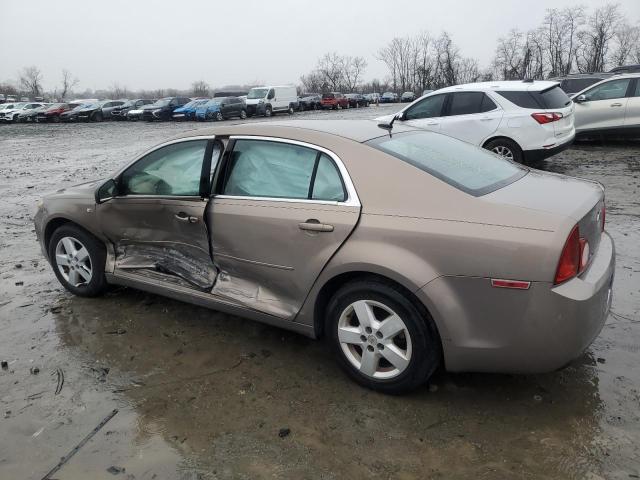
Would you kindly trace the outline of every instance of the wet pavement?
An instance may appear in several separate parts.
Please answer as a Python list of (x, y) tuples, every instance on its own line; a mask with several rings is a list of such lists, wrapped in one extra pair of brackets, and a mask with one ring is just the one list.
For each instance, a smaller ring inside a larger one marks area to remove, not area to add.
[[(0, 372), (0, 479), (41, 479), (115, 408), (119, 411), (51, 478), (208, 479), (476, 478), (481, 479), (640, 479), (640, 170), (640, 143), (581, 143), (542, 164), (541, 168), (600, 181), (607, 187), (607, 228), (615, 240), (618, 255), (612, 312), (602, 332), (584, 356), (562, 371), (543, 375), (437, 374), (431, 386), (402, 397), (386, 396), (362, 389), (344, 377), (322, 343), (254, 322), (124, 288), (116, 288), (100, 299), (75, 298), (61, 288), (39, 250), (31, 223), (36, 201), (44, 192), (108, 174), (143, 149), (199, 124), (108, 123), (68, 125), (0, 125), (0, 360), (8, 362)], [(308, 112), (295, 118), (358, 118), (391, 112), (390, 106), (339, 112)]]

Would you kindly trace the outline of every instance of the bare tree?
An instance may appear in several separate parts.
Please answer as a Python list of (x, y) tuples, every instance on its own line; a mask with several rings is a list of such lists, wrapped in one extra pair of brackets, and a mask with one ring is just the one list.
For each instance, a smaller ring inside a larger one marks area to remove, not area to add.
[(640, 54), (640, 49), (639, 45), (640, 39), (640, 26), (632, 26), (625, 22), (621, 22), (614, 34), (614, 49), (609, 62), (612, 66), (618, 66), (625, 65), (629, 60), (634, 61), (634, 50)]
[(326, 84), (324, 83), (322, 75), (318, 71), (313, 71), (306, 75), (302, 75), (300, 78), (302, 89), (302, 93), (319, 93), (327, 90)]
[(548, 9), (539, 33), (539, 41), (546, 57), (545, 62), (549, 72), (549, 76), (557, 76), (570, 73), (575, 63), (576, 50), (578, 45), (577, 38), (580, 27), (585, 23), (585, 9), (582, 5), (560, 9)]
[(42, 90), (42, 75), (40, 70), (35, 66), (31, 66), (29, 67), (25, 67), (19, 75), (20, 86), (27, 92), (29, 92), (33, 96), (39, 96)]
[(331, 52), (324, 55), (318, 62), (316, 70), (321, 76), (323, 84), (325, 84), (330, 91), (339, 91), (344, 79), (343, 63), (343, 58), (335, 52)]
[(347, 91), (351, 92), (355, 92), (361, 82), (364, 71), (367, 66), (367, 61), (362, 57), (357, 57), (345, 56), (342, 60), (342, 64), (344, 83)]
[(78, 84), (79, 80), (77, 78), (73, 77), (70, 71), (66, 69), (62, 69), (62, 84), (61, 99), (64, 100), (67, 96), (71, 89)]
[(210, 92), (210, 88), (208, 84), (201, 80), (200, 81), (196, 81), (192, 83), (192, 95), (196, 97), (205, 97), (209, 96)]
[(588, 17), (585, 28), (578, 33), (578, 39), (579, 45), (577, 59), (577, 67), (582, 72), (594, 72), (603, 71), (606, 67), (609, 50), (621, 17), (620, 16), (618, 4), (606, 4), (605, 6), (598, 8)]

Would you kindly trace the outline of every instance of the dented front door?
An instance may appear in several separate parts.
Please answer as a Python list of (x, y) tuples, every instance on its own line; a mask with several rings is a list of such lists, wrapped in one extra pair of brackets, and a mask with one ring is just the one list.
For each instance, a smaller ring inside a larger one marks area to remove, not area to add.
[(122, 272), (133, 273), (160, 283), (168, 283), (205, 291), (210, 290), (216, 280), (216, 271), (210, 254), (208, 230), (204, 218), (208, 195), (208, 184), (211, 154), (220, 154), (208, 140), (193, 140), (169, 144), (153, 151), (123, 171), (117, 179), (118, 193), (116, 197), (96, 207), (103, 233), (113, 244), (115, 251), (115, 274)]

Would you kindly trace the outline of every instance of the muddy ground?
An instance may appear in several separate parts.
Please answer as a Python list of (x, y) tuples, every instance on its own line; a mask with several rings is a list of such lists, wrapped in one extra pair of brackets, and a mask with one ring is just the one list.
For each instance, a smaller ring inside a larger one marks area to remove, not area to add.
[[(344, 478), (615, 479), (640, 478), (640, 143), (581, 143), (544, 163), (542, 168), (601, 181), (607, 188), (607, 223), (618, 250), (612, 312), (602, 332), (586, 354), (562, 371), (543, 375), (438, 374), (431, 386), (404, 397), (384, 396), (358, 387), (341, 373), (322, 344), (282, 330), (121, 287), (98, 299), (75, 298), (61, 288), (39, 250), (31, 223), (36, 201), (44, 192), (110, 173), (137, 152), (178, 132), (200, 126), (192, 124), (107, 123), (68, 125), (0, 125), (0, 359), (9, 363), (0, 373), (0, 479), (40, 479), (114, 409), (119, 411), (52, 477), (57, 479), (118, 478), (145, 479), (340, 479)], [(390, 112), (388, 106), (340, 112), (312, 112), (296, 118), (354, 118)]]

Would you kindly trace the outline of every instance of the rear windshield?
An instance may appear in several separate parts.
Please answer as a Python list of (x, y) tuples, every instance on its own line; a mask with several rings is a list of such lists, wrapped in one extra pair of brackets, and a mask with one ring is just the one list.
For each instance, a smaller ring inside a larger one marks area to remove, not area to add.
[(478, 196), (489, 193), (514, 182), (528, 173), (527, 169), (474, 145), (457, 140), (447, 136), (428, 132), (407, 132), (378, 138), (365, 142), (369, 145), (408, 163), (436, 177), (450, 185), (471, 195)]
[(571, 101), (564, 91), (558, 86), (554, 86), (547, 90), (530, 92), (526, 91), (495, 91), (500, 95), (521, 108), (536, 109), (552, 109), (563, 108), (570, 104)]
[(334, 94), (330, 93), (326, 93), (322, 95), (323, 100), (324, 99), (331, 99), (335, 98)]

